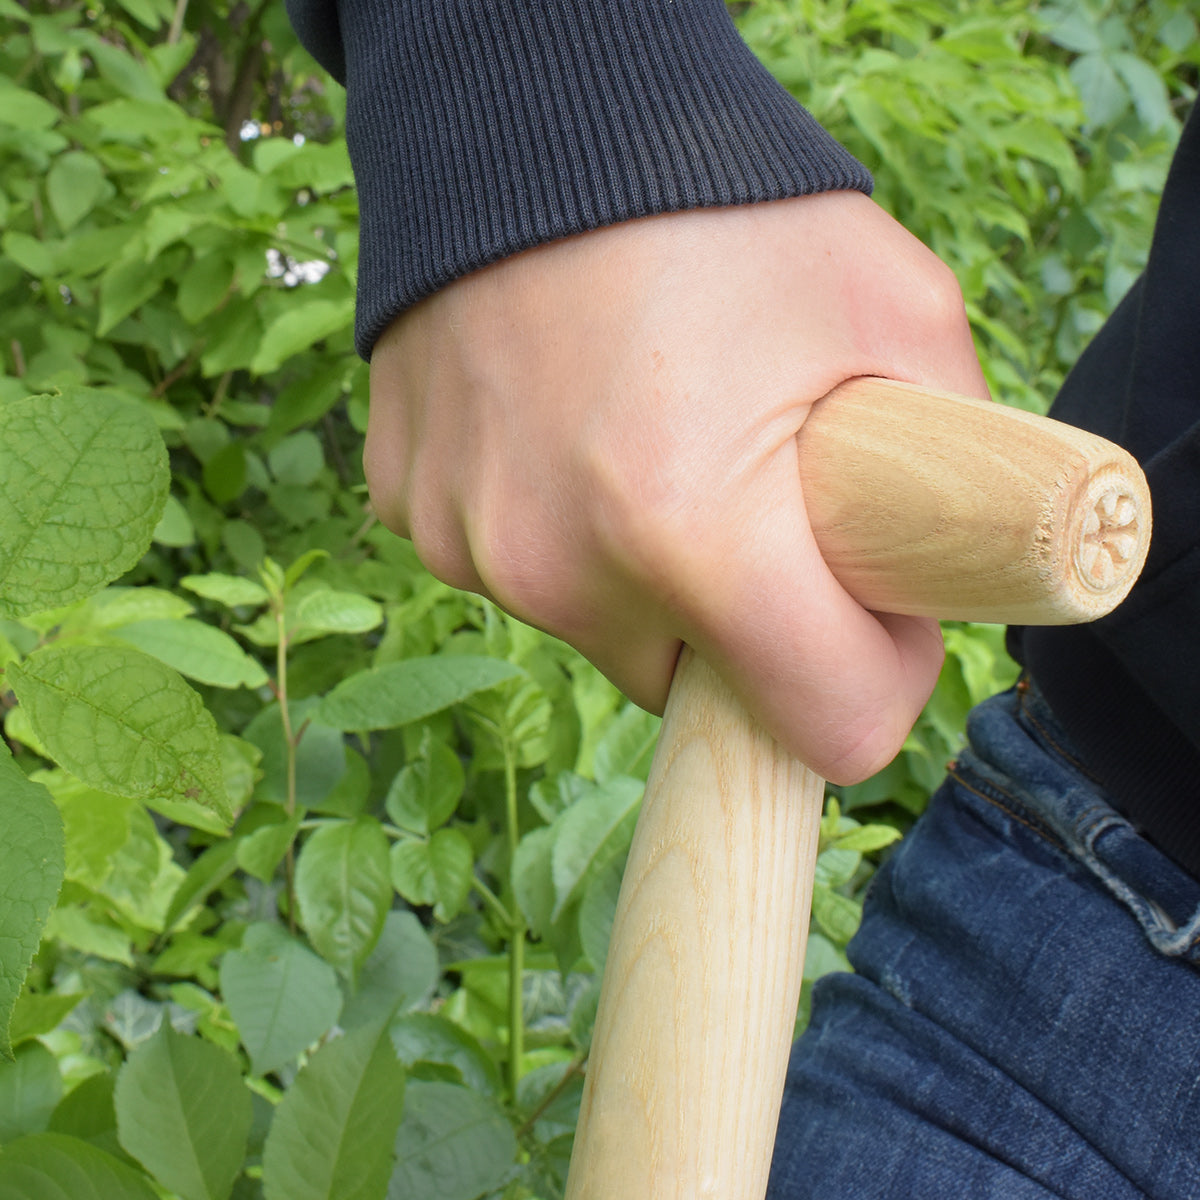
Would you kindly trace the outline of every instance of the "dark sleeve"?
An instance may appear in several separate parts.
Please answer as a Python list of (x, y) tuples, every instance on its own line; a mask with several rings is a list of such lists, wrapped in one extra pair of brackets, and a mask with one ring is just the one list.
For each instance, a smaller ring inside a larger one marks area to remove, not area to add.
[(768, 200), (838, 189), (870, 190), (870, 176), (766, 71), (738, 35), (722, 0), (342, 0), (287, 0), (292, 22), (305, 45), (347, 88), (347, 138), (359, 189), (361, 243), (356, 341), (364, 358), (394, 315), (461, 275), (523, 249), (571, 234), (655, 213)]

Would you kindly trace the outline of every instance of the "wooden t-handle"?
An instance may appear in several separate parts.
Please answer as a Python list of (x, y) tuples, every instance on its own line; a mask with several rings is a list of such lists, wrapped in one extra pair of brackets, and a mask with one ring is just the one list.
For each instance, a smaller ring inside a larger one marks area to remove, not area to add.
[[(764, 1196), (800, 987), (824, 783), (761, 731), (707, 665), (686, 651), (677, 669), (617, 907), (567, 1188), (567, 1200), (760, 1200)], [(797, 439), (805, 502), (822, 554), (844, 587), (871, 610), (999, 622), (1054, 624), (1088, 621), (1112, 609), (1130, 589), (1146, 556), (1150, 530), (1149, 490), (1132, 456), (1097, 436), (1023, 412), (874, 378), (844, 383), (816, 405)]]

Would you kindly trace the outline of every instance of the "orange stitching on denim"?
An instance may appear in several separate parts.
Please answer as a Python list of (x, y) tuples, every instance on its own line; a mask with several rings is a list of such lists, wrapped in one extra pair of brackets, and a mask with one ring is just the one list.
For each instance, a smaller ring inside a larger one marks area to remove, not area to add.
[[(949, 775), (968, 791), (992, 805), (1012, 819), (1023, 825), (1060, 850), (1066, 850), (1065, 844), (1054, 834), (1020, 815), (991, 796), (973, 786), (962, 776), (954, 771), (948, 771)], [(1016, 799), (1001, 788), (996, 788), (1016, 804)]]
[(1031, 710), (1027, 702), (1028, 685), (1024, 689), (1018, 687), (1019, 701), (1022, 713), (1031, 724), (1035, 727), (1050, 746), (1077, 770), (1098, 786), (1103, 786), (1098, 777), (1090, 771), (1086, 765), (1063, 747), (1036, 717)]

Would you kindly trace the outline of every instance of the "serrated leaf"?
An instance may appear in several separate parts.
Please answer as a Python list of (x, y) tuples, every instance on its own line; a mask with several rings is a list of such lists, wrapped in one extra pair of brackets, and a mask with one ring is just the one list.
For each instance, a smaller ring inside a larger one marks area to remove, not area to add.
[(349, 731), (364, 731), (395, 727), (429, 716), (473, 695), (522, 674), (519, 668), (501, 660), (479, 656), (442, 655), (407, 659), (357, 673), (344, 680), (327, 695), (314, 714), (314, 719), (332, 728)]
[(408, 1087), (403, 1120), (396, 1138), (396, 1163), (387, 1191), (388, 1200), (473, 1200), (502, 1185), (515, 1159), (517, 1147), (512, 1128), (501, 1109), (490, 1099), (466, 1088), (449, 1083), (414, 1081)]
[(243, 1083), (236, 1061), (228, 1052), (209, 1042), (177, 1033), (165, 1022), (154, 1036), (135, 1049), (120, 1071), (114, 1093), (120, 1144), (166, 1188), (179, 1194), (183, 1200), (227, 1200), (243, 1163), (252, 1116), (250, 1094)]
[(362, 816), (356, 820), (324, 826), (310, 836), (301, 850), (296, 871), (296, 891), (302, 922), (312, 944), (326, 961), (350, 978), (371, 953), (381, 933), (392, 899), (387, 839), (378, 821)]
[(334, 1026), (343, 1001), (334, 969), (277, 926), (260, 923), (248, 927), (240, 949), (224, 954), (220, 969), (221, 992), (249, 1055), (254, 1073), (261, 1076), (295, 1060), (299, 1054)]
[(7, 403), (4, 409), (4, 437), (0, 441), (0, 616), (18, 617), (67, 603), (98, 589), (133, 566), (146, 551), (164, 505), (169, 484), (165, 446), (153, 421), (142, 409), (89, 389), (73, 388), (58, 396), (42, 395)]
[(255, 607), (267, 604), (270, 596), (260, 583), (246, 578), (213, 572), (208, 574), (184, 576), (180, 581), (181, 585), (196, 594), (229, 607), (247, 606)]
[(302, 630), (314, 630), (326, 633), (342, 633), (353, 634), (367, 632), (382, 623), (383, 609), (378, 603), (361, 594), (322, 588), (304, 596), (297, 602), (294, 615), (297, 626)]
[(192, 679), (217, 687), (228, 688), (246, 687), (257, 688), (266, 685), (269, 677), (260, 663), (245, 652), (230, 635), (201, 621), (186, 619), (136, 621), (117, 630), (115, 635)]
[(148, 802), (158, 798), (202, 805), (229, 821), (232, 815), (220, 768), (220, 747), (215, 721), (195, 692), (171, 668), (129, 647), (69, 645), (48, 645), (8, 671), (8, 681), (26, 711), (34, 731), (55, 760), (82, 781), (101, 790)]
[(80, 1139), (59, 1133), (37, 1133), (12, 1142), (0, 1151), (0, 1200), (121, 1200), (156, 1200), (156, 1194), (144, 1176), (110, 1154)]
[(402, 1110), (405, 1073), (396, 1056), (385, 1026), (371, 1025), (326, 1044), (311, 1058), (277, 1108), (263, 1153), (263, 1181), (266, 1200), (380, 1200), (392, 1167), (393, 1148)]
[(6, 747), (0, 742), (0, 875), (0, 1011), (0, 1057), (11, 1059), (10, 1023), (19, 994), (62, 883), (65, 868), (63, 824), (56, 806), (46, 788), (29, 780), (16, 765)]

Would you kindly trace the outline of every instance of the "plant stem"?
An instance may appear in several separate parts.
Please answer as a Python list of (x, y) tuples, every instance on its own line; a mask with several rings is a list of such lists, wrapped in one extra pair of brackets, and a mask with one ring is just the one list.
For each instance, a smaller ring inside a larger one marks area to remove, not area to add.
[[(293, 734), (288, 697), (287, 676), (287, 635), (284, 598), (281, 594), (273, 603), (278, 634), (276, 662), (277, 668), (276, 689), (279, 701), (286, 762), (286, 811), (289, 819), (295, 815), (297, 798), (297, 752), (298, 738)], [(294, 840), (288, 844), (285, 856), (285, 883), (289, 931), (294, 935), (297, 930), (295, 910), (295, 858)]]
[(513, 916), (505, 905), (478, 875), (474, 875), (472, 879), (472, 885), (483, 899), (486, 905), (501, 922), (505, 928), (511, 930), (514, 923)]
[[(509, 1036), (508, 1083), (511, 1096), (515, 1099), (521, 1072), (521, 1062), (523, 1055), (523, 976), (526, 926), (519, 907), (514, 903), (510, 916), (509, 971)], [(505, 775), (506, 827), (511, 872), (519, 839), (518, 808), (515, 755), (511, 740), (507, 735), (503, 738)]]
[(519, 1141), (532, 1132), (537, 1121), (562, 1094), (575, 1076), (582, 1073), (586, 1060), (586, 1054), (580, 1052), (568, 1065), (562, 1077), (546, 1095), (515, 1133)]

